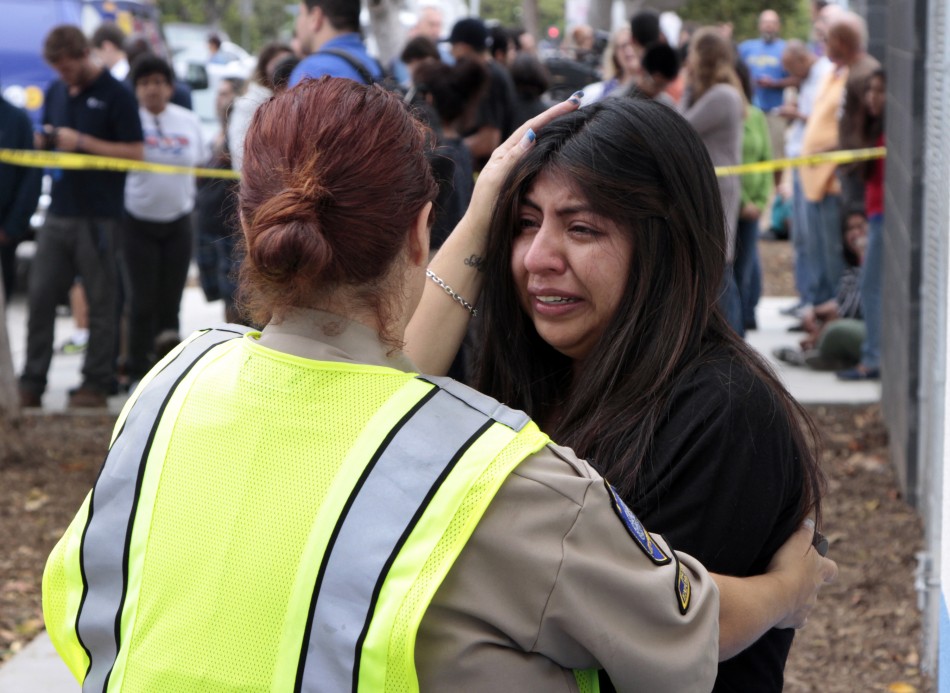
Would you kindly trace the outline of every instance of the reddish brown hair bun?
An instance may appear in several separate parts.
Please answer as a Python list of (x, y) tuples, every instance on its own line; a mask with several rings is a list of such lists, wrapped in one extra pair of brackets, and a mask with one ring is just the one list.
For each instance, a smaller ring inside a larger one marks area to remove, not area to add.
[(261, 322), (280, 317), (290, 308), (312, 306), (322, 293), (345, 284), (367, 288), (364, 293), (379, 311), (383, 303), (373, 287), (385, 276), (405, 245), (409, 229), (425, 204), (435, 199), (437, 188), (425, 156), (426, 128), (413, 118), (397, 96), (379, 87), (362, 85), (350, 80), (326, 77), (307, 81), (263, 104), (256, 112), (246, 138), (239, 200), (247, 251), (241, 272), (242, 297), (253, 320)]

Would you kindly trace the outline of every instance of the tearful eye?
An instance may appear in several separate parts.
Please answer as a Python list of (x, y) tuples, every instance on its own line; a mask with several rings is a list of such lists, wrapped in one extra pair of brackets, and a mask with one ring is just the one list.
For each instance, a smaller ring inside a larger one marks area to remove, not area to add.
[(581, 236), (596, 236), (601, 235), (601, 232), (597, 230), (587, 226), (579, 225), (575, 225), (570, 228), (571, 233)]

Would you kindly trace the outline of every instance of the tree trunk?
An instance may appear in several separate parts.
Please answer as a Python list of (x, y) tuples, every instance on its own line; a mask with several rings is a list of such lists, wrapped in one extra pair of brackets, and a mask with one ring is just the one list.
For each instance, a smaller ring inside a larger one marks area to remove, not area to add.
[(611, 28), (612, 14), (612, 0), (591, 0), (588, 11), (588, 24), (595, 30), (600, 30), (609, 31)]
[(4, 293), (2, 287), (2, 271), (0, 271), (0, 414), (6, 421), (16, 421), (21, 414), (19, 396), (13, 364), (12, 355), (7, 327), (6, 304)]
[(399, 18), (399, 3), (395, 0), (369, 0), (368, 5), (370, 16), (370, 28), (376, 42), (379, 61), (384, 66), (388, 66), (400, 53), (405, 42), (405, 34)]
[[(647, 7), (659, 12), (672, 11), (677, 11), (686, 4), (686, 0), (651, 0), (647, 2), (643, 0), (623, 0), (625, 22), (629, 20), (635, 13)], [(591, 0), (588, 23), (595, 29), (611, 30), (613, 0)]]
[(523, 0), (523, 23), (525, 31), (535, 37), (540, 37), (540, 26), (538, 0)]

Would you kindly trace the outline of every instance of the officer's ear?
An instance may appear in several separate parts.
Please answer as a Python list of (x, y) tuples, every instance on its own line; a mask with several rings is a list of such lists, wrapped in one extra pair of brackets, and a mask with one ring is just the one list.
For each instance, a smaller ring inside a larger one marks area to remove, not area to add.
[(428, 263), (430, 230), (434, 217), (433, 205), (431, 201), (426, 203), (417, 216), (410, 230), (408, 241), (409, 258), (412, 263), (418, 266), (426, 266)]

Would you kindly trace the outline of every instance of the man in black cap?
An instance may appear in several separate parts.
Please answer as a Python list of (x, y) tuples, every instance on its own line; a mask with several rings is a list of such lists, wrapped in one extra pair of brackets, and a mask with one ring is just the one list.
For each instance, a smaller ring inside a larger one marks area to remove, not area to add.
[(475, 60), (486, 66), (490, 77), (489, 85), (479, 101), (473, 122), (462, 131), (465, 143), (472, 155), (475, 170), (481, 170), (493, 151), (507, 138), (519, 123), (514, 123), (515, 89), (508, 71), (491, 59), (488, 49), (488, 31), (484, 23), (476, 18), (466, 18), (460, 20), (454, 25), (449, 40), (453, 57), (457, 60)]

